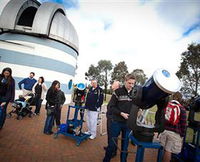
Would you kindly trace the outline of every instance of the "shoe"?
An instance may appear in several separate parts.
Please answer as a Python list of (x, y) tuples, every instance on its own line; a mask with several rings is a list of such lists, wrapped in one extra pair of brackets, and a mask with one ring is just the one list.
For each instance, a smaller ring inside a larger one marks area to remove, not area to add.
[(37, 113), (35, 114), (39, 116), (40, 114), (41, 113)]
[(91, 135), (90, 131), (86, 131), (88, 132), (84, 132), (84, 134)]
[(96, 137), (92, 135), (88, 138), (92, 140), (96, 138)]
[(55, 132), (49, 131), (51, 132), (44, 132), (44, 134), (49, 135), (51, 135)]
[(35, 113), (33, 113), (33, 115), (38, 115)]

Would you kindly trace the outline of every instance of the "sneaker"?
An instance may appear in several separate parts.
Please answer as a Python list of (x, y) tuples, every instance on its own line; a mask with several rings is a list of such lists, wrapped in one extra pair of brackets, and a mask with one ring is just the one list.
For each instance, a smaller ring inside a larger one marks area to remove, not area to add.
[(92, 135), (88, 138), (92, 140), (96, 138), (96, 137)]
[(90, 131), (88, 131), (86, 132), (83, 133), (89, 135), (91, 134)]

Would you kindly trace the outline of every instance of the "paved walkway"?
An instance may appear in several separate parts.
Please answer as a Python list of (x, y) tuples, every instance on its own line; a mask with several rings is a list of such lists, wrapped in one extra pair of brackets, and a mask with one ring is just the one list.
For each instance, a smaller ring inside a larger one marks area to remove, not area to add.
[[(81, 143), (79, 147), (77, 147), (75, 141), (69, 138), (62, 135), (59, 135), (57, 139), (53, 139), (53, 135), (48, 136), (43, 134), (43, 130), (46, 114), (44, 107), (42, 107), (40, 116), (35, 116), (31, 118), (26, 117), (21, 120), (17, 120), (14, 116), (6, 121), (4, 128), (0, 132), (0, 162), (41, 162), (45, 161), (52, 162), (101, 162), (104, 156), (104, 152), (103, 147), (106, 146), (107, 140), (107, 135), (101, 136), (99, 132), (99, 126), (98, 129), (98, 134), (96, 139), (92, 140), (89, 139)], [(152, 162), (156, 161), (157, 154), (155, 150), (146, 150), (146, 153), (144, 159), (145, 162)], [(62, 112), (62, 123), (64, 123), (66, 119), (67, 106), (64, 106)], [(135, 157), (135, 153), (130, 153), (128, 157), (128, 162), (134, 162)], [(120, 157), (119, 151), (116, 157), (112, 159), (112, 162), (119, 162)], [(129, 151), (134, 152), (136, 148), (130, 144)], [(106, 120), (104, 115), (103, 122), (103, 130), (105, 131)], [(83, 130), (86, 130), (86, 124), (85, 122)], [(7, 111), (11, 110), (10, 106)], [(120, 141), (119, 144), (120, 147)]]

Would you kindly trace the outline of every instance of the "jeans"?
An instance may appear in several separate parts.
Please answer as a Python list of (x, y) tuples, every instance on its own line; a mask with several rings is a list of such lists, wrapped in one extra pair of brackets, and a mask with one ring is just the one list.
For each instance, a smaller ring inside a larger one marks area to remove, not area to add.
[[(108, 144), (111, 139), (112, 141), (111, 134), (111, 124), (113, 120), (112, 119), (112, 115), (107, 115), (107, 138)], [(118, 145), (118, 140), (116, 139), (112, 139), (115, 140), (116, 145)], [(117, 147), (115, 147), (114, 152), (115, 155), (117, 151)]]
[[(8, 103), (7, 103), (2, 107), (4, 108), (0, 107), (2, 110), (0, 117), (0, 129), (2, 129), (4, 125), (6, 119), (7, 109)], [(0, 104), (2, 103), (1, 101)]]
[(129, 141), (128, 135), (129, 135), (131, 130), (128, 128), (126, 123), (124, 122), (113, 121), (111, 124), (111, 129), (110, 127), (111, 138), (108, 143), (108, 146), (106, 150), (105, 156), (103, 160), (103, 162), (110, 162), (110, 161), (112, 157), (112, 155), (115, 150), (116, 146), (114, 142), (114, 139), (118, 139), (117, 138), (119, 135), (121, 131), (122, 133), (122, 137), (121, 148), (120, 161), (122, 162), (126, 162), (127, 156), (128, 153), (127, 153)]
[(50, 133), (52, 131), (54, 120), (54, 114), (50, 115), (47, 115), (46, 121), (45, 122), (44, 133)]

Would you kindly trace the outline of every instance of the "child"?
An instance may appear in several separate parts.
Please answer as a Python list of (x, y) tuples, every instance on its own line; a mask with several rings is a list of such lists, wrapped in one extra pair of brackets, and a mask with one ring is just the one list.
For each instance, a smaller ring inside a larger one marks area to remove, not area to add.
[[(165, 151), (163, 159), (163, 162), (170, 162), (171, 158), (171, 153), (173, 153), (177, 154), (181, 152), (183, 141), (183, 137), (185, 136), (186, 128), (186, 109), (180, 104), (182, 99), (182, 97), (181, 93), (177, 92), (174, 95), (173, 93), (172, 99), (164, 110), (165, 114), (164, 130), (165, 131), (160, 134), (159, 139), (162, 146), (164, 147)], [(169, 106), (172, 105), (171, 107)]]

